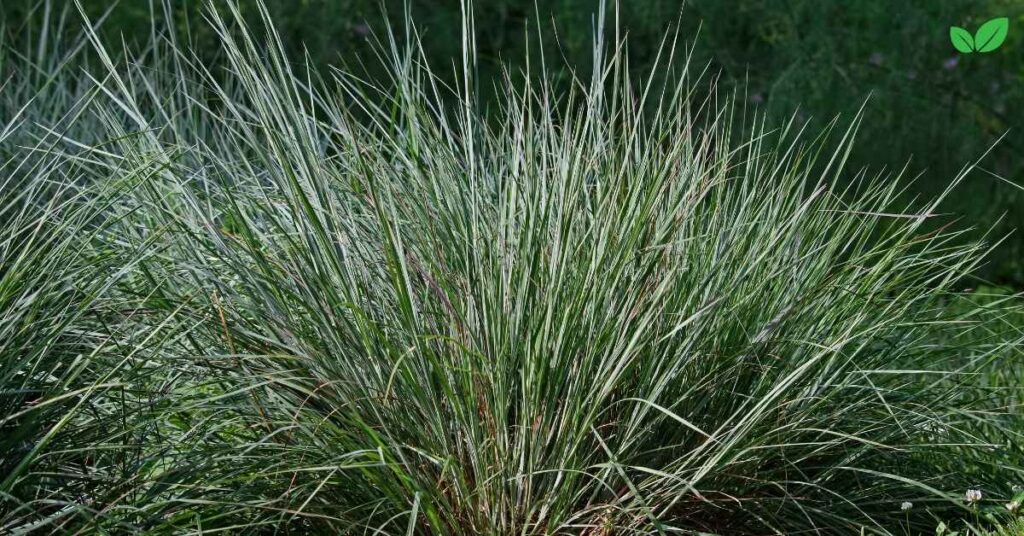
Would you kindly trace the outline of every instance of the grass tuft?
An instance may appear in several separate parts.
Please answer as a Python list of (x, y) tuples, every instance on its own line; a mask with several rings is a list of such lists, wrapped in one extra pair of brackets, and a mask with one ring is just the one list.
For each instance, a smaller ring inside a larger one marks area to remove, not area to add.
[[(988, 251), (949, 225), (932, 232), (943, 198), (901, 205), (903, 177), (846, 169), (858, 124), (809, 133), (795, 120), (776, 129), (729, 98), (698, 91), (699, 72), (669, 35), (655, 77), (631, 78), (621, 42), (604, 42), (604, 20), (598, 20), (592, 75), (575, 74), (573, 90), (555, 91), (546, 62), (496, 81), (475, 80), (472, 9), (466, 3), (459, 87), (444, 86), (424, 57), (415, 30), (379, 36), (379, 58), (392, 72), (391, 84), (369, 84), (348, 66), (323, 73), (288, 58), (265, 9), (255, 27), (230, 3), (208, 15), (221, 44), (223, 69), (206, 68), (182, 44), (158, 38), (140, 55), (114, 51), (87, 25), (74, 60), (51, 68), (45, 84), (26, 74), (0, 110), (24, 109), (4, 131), (0, 233), (0, 452), (0, 526), (4, 531), (295, 532), (362, 534), (907, 534), (934, 530), (937, 520), (967, 519), (983, 525), (1022, 480), (1020, 303), (1017, 296), (957, 292)], [(3, 66), (16, 75), (38, 70), (39, 61), (7, 44)], [(504, 95), (495, 109), (481, 110), (474, 95), (487, 82)], [(981, 505), (964, 504), (966, 489), (983, 489)]]

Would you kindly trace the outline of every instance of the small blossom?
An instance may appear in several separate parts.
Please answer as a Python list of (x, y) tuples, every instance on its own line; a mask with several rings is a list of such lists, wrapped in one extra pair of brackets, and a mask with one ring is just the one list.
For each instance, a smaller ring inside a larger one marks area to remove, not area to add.
[(879, 52), (875, 52), (870, 55), (869, 61), (872, 65), (877, 66), (881, 66), (884, 62), (884, 55)]
[(750, 101), (755, 104), (760, 104), (764, 102), (764, 96), (760, 93), (755, 93), (750, 97)]
[(969, 504), (973, 504), (979, 502), (982, 498), (982, 494), (981, 490), (974, 489), (970, 489), (966, 491), (965, 498)]
[(959, 61), (958, 57), (949, 57), (943, 64), (943, 68), (947, 70), (954, 70), (957, 66)]
[(1015, 484), (1011, 486), (1011, 491), (1014, 493), (1019, 493), (1023, 491), (1024, 491), (1024, 487)]
[(1005, 505), (1006, 509), (1012, 514), (1016, 514), (1020, 509), (1021, 504), (1019, 500), (1015, 500), (1010, 502)]
[(907, 501), (903, 502), (902, 502), (900, 507), (901, 511), (908, 511), (912, 509), (913, 505), (911, 502)]

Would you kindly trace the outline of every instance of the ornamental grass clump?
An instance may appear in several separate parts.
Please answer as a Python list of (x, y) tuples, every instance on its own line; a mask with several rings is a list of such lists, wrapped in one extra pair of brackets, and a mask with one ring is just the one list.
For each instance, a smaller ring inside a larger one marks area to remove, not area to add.
[[(4, 427), (53, 399), (77, 401), (55, 417), (92, 433), (64, 450), (42, 439), (1, 490), (4, 530), (46, 525), (60, 530), (178, 532), (206, 531), (371, 534), (653, 534), (878, 533), (935, 528), (935, 517), (964, 517), (963, 490), (973, 485), (997, 493), (1019, 474), (1020, 394), (992, 379), (1020, 367), (1020, 330), (1001, 320), (1018, 307), (1012, 298), (984, 307), (954, 307), (956, 286), (982, 261), (985, 245), (966, 242), (952, 229), (928, 227), (942, 200), (905, 203), (902, 177), (845, 168), (857, 125), (809, 134), (794, 122), (777, 129), (706, 89), (669, 38), (657, 73), (641, 79), (627, 68), (624, 43), (596, 41), (593, 73), (556, 87), (550, 65), (537, 61), (497, 82), (498, 102), (486, 109), (477, 103), (474, 73), (473, 18), (466, 7), (463, 54), (453, 83), (430, 68), (415, 34), (384, 34), (379, 50), (393, 77), (370, 84), (345, 67), (323, 72), (289, 61), (265, 11), (257, 31), (232, 6), (209, 17), (221, 40), (223, 68), (206, 68), (180, 45), (159, 41), (139, 58), (112, 54), (91, 29), (95, 68), (61, 77), (89, 77), (95, 88), (82, 103), (89, 131), (46, 132), (43, 166), (76, 194), (66, 201), (85, 216), (53, 217), (62, 257), (22, 245), (64, 269), (33, 266), (75, 292), (75, 315), (57, 331), (85, 348), (73, 351), (89, 375), (65, 374), (73, 396), (57, 389), (4, 408)], [(33, 378), (42, 359), (19, 365), (1, 345), (10, 378)], [(30, 183), (52, 182), (44, 174), (18, 172)]]

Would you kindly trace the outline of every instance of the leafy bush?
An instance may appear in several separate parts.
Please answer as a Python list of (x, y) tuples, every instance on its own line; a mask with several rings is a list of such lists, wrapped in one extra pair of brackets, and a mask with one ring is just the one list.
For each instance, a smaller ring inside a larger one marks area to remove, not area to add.
[[(446, 85), (431, 69), (415, 36), (387, 35), (380, 50), (390, 83), (368, 83), (351, 68), (323, 71), (290, 62), (264, 10), (265, 32), (248, 30), (238, 10), (210, 14), (227, 70), (212, 71), (174, 43), (156, 42), (139, 58), (112, 56), (93, 32), (94, 59), (49, 77), (58, 89), (93, 85), (63, 121), (64, 96), (25, 108), (63, 128), (25, 121), (12, 133), (40, 144), (7, 148), (5, 171), (30, 216), (3, 219), (5, 300), (0, 333), (23, 334), (43, 316), (55, 327), (1, 348), (6, 402), (1, 423), (21, 430), (0, 507), (3, 530), (202, 531), (446, 534), (774, 533), (933, 530), (936, 518), (964, 517), (963, 490), (983, 488), (988, 498), (1007, 497), (1021, 477), (1020, 448), (1020, 338), (1015, 296), (971, 304), (952, 288), (981, 262), (986, 247), (948, 229), (929, 230), (941, 200), (904, 205), (900, 178), (847, 169), (856, 127), (808, 134), (795, 119), (777, 130), (728, 99), (705, 93), (692, 69), (673, 70), (677, 48), (667, 46), (652, 82), (631, 75), (618, 46), (595, 45), (593, 74), (558, 90), (545, 63), (495, 82), (500, 99), (487, 116), (477, 102), (473, 19), (463, 19), (465, 44), (457, 85)], [(57, 244), (42, 249), (25, 235)]]

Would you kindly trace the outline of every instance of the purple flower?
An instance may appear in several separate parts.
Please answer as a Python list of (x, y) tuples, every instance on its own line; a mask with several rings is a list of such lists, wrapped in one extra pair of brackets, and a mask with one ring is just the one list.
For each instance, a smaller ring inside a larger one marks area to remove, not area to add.
[(943, 68), (947, 70), (952, 70), (956, 68), (959, 62), (959, 57), (955, 56), (947, 59), (943, 64)]
[(754, 93), (754, 94), (750, 96), (750, 101), (755, 104), (762, 104), (765, 100), (762, 94), (760, 93)]
[(870, 55), (869, 61), (872, 65), (879, 66), (883, 65), (884, 59), (884, 55), (879, 52), (875, 52)]
[(358, 36), (362, 37), (366, 37), (370, 35), (371, 31), (369, 26), (366, 22), (357, 23), (353, 28), (354, 33)]

